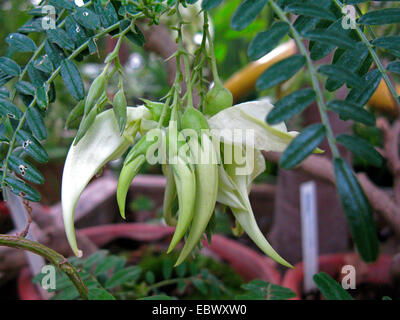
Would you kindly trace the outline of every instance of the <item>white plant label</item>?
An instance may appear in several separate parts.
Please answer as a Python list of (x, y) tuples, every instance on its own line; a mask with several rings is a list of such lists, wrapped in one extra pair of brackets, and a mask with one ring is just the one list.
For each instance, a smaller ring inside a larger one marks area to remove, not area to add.
[(313, 275), (317, 273), (319, 268), (318, 261), (318, 234), (317, 211), (316, 185), (313, 180), (300, 185), (300, 194), (301, 216), (302, 246), (302, 252), (304, 268), (304, 292), (308, 292), (316, 288), (313, 279)]

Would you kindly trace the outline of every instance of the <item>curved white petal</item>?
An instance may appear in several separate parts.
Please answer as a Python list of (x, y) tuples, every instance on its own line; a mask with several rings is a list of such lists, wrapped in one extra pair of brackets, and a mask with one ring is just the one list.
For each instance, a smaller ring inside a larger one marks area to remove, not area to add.
[(297, 132), (288, 132), (285, 123), (282, 122), (275, 125), (269, 125), (265, 123), (265, 118), (274, 106), (267, 100), (261, 101), (254, 101), (242, 103), (226, 109), (213, 116), (208, 121), (213, 134), (219, 137), (225, 142), (232, 144), (244, 144), (248, 147), (251, 147), (259, 150), (274, 151), (280, 152), (284, 151)]
[[(81, 256), (82, 252), (77, 247), (74, 226), (74, 211), (80, 196), (86, 186), (92, 178), (107, 162), (117, 159), (126, 151), (130, 144), (129, 140), (120, 135), (119, 127), (112, 109), (100, 113), (96, 118), (93, 124), (76, 146), (72, 144), (69, 150), (64, 167), (62, 181), (62, 207), (64, 223), (67, 238), (75, 255)], [(143, 117), (148, 117), (150, 113), (143, 105), (139, 107), (128, 107), (128, 123), (139, 120)]]

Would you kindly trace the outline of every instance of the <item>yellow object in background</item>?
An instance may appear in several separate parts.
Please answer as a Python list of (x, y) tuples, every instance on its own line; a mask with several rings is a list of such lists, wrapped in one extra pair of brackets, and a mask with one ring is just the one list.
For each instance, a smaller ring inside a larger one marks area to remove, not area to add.
[[(368, 103), (371, 107), (394, 116), (398, 116), (398, 110), (395, 102), (392, 95), (383, 79), (381, 81), (377, 89), (371, 98)], [(399, 96), (400, 93), (400, 84), (395, 84), (396, 91)]]
[(263, 72), (271, 66), (280, 61), (293, 55), (297, 52), (297, 48), (295, 42), (292, 40), (287, 42), (280, 45), (269, 53), (263, 57), (251, 63), (247, 66), (241, 70), (237, 72), (229, 79), (225, 82), (224, 86), (231, 91), (234, 100), (236, 101), (245, 95), (249, 93), (254, 89), (256, 81)]
[[(260, 75), (267, 69), (276, 63), (295, 54), (297, 52), (297, 48), (293, 39), (280, 45), (272, 51), (258, 60), (251, 63), (236, 73), (229, 79), (225, 82), (224, 86), (231, 91), (234, 101), (238, 100), (242, 97), (248, 94), (253, 90), (254, 90), (255, 84)], [(396, 117), (398, 113), (397, 105), (392, 96), (383, 79), (368, 103), (373, 108), (391, 115)], [(400, 95), (400, 84), (396, 84), (396, 92)]]

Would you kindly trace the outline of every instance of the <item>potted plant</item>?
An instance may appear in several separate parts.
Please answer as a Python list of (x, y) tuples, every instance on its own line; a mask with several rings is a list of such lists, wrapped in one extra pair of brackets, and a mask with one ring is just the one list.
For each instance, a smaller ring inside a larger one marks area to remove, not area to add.
[[(390, 270), (390, 266), (392, 259), (390, 255), (381, 254), (377, 261), (372, 263), (367, 264), (361, 261), (359, 256), (355, 253), (339, 253), (337, 254), (333, 254), (321, 255), (319, 258), (319, 269), (329, 275), (333, 278), (340, 282), (345, 274), (342, 273), (342, 267), (346, 265), (354, 266), (356, 271), (356, 287), (365, 285), (369, 285), (370, 287), (363, 290), (371, 292), (374, 292), (373, 286), (377, 287), (382, 286), (387, 286), (391, 285), (392, 281)], [(282, 286), (289, 288), (295, 292), (297, 296), (293, 299), (299, 300), (305, 297), (303, 291), (303, 274), (304, 276), (303, 261), (295, 265), (295, 268), (286, 272), (282, 281)], [(369, 295), (362, 292), (354, 292), (354, 294), (364, 298)], [(313, 297), (319, 299), (319, 295), (315, 296), (315, 293), (312, 293)], [(353, 290), (349, 290), (350, 294), (352, 294)]]

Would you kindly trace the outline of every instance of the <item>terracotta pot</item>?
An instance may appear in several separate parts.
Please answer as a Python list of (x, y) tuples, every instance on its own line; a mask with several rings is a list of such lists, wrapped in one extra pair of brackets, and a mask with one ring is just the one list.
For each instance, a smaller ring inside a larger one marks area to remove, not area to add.
[[(337, 254), (320, 255), (319, 259), (319, 269), (333, 277), (336, 278), (341, 274), (341, 270), (344, 265), (353, 265), (356, 270), (356, 280), (357, 284), (363, 283), (380, 284), (388, 284), (391, 282), (390, 267), (392, 256), (382, 254), (376, 262), (369, 264), (360, 261), (360, 259), (358, 255), (354, 253), (341, 253)], [(284, 276), (282, 283), (282, 286), (289, 288), (294, 291), (298, 296), (292, 300), (301, 300), (303, 281), (303, 262), (300, 263), (296, 264), (294, 269), (288, 270)]]
[[(214, 255), (225, 261), (242, 276), (245, 281), (249, 281), (256, 278), (276, 284), (280, 284), (281, 278), (279, 271), (275, 267), (275, 262), (270, 259), (239, 243), (219, 235), (214, 235), (212, 239), (212, 244), (204, 243), (205, 247)], [(130, 223), (114, 224), (91, 227), (79, 230), (80, 233), (92, 240), (99, 248), (116, 239), (122, 238), (145, 242), (149, 242), (158, 241), (173, 235), (174, 228), (161, 225)], [(34, 287), (31, 282), (31, 276), (28, 269), (23, 269), (19, 275), (18, 284), (18, 290), (21, 300), (39, 300), (40, 296)]]

